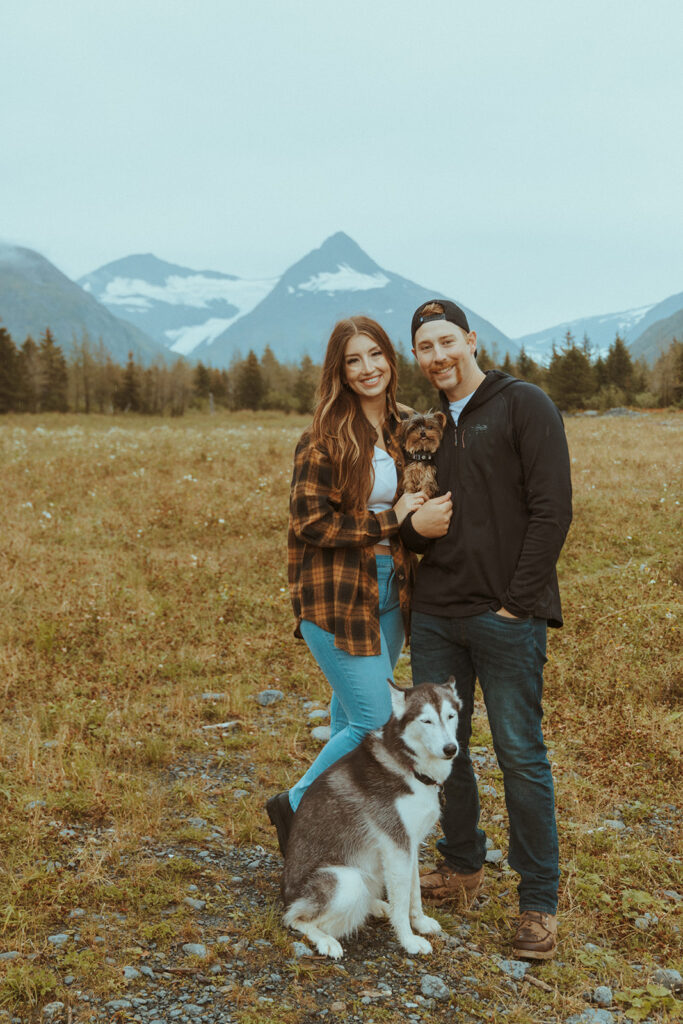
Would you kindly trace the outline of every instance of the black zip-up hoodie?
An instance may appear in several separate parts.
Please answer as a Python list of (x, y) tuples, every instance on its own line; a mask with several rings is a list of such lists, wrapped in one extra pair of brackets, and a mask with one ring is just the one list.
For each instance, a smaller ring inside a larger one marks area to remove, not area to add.
[(435, 460), (440, 494), (452, 490), (454, 510), (446, 536), (431, 541), (416, 532), (408, 516), (401, 525), (401, 537), (409, 548), (425, 555), (418, 566), (412, 609), (437, 616), (464, 617), (503, 607), (518, 617), (540, 617), (556, 628), (562, 625), (561, 604), (555, 566), (572, 518), (570, 462), (562, 419), (556, 406), (540, 388), (497, 370), (490, 370), (460, 415), (456, 429), (445, 395), (441, 394), (442, 407), (448, 418), (445, 433)]

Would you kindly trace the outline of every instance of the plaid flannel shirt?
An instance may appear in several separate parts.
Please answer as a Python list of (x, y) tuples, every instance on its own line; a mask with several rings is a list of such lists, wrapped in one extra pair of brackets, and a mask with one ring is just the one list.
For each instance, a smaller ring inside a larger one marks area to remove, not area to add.
[[(385, 538), (389, 539), (407, 638), (409, 634), (410, 601), (416, 558), (400, 541), (396, 513), (391, 509), (377, 513), (369, 511), (343, 512), (341, 506), (341, 493), (335, 485), (333, 468), (328, 455), (321, 447), (314, 445), (306, 431), (296, 447), (290, 498), (290, 513), (288, 537), (288, 572), (290, 596), (297, 622), (295, 635), (301, 637), (299, 626), (302, 618), (335, 635), (335, 646), (353, 655), (380, 655), (379, 595), (373, 546)], [(398, 436), (399, 422), (393, 419), (385, 426), (384, 437), (387, 450), (397, 464), (400, 491), (402, 457)]]

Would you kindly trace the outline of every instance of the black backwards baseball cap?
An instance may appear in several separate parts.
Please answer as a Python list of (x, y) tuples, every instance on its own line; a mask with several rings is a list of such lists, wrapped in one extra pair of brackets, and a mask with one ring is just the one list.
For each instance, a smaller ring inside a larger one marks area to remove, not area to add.
[[(414, 343), (415, 334), (424, 323), (439, 320), (445, 320), (458, 326), (466, 332), (470, 333), (470, 328), (464, 311), (452, 301), (441, 299), (432, 299), (420, 305), (413, 315), (411, 326), (411, 338)], [(443, 309), (444, 313), (428, 313), (423, 316), (422, 310), (433, 303), (438, 303)]]

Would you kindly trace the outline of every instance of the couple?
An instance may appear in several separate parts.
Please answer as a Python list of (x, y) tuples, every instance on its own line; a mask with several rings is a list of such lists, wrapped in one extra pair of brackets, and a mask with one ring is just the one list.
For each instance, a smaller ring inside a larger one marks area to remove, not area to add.
[[(469, 904), (482, 884), (486, 849), (476, 781), (468, 749), (476, 678), (480, 682), (504, 785), (509, 822), (509, 863), (519, 874), (520, 915), (513, 941), (513, 955), (535, 959), (552, 958), (557, 944), (558, 847), (552, 777), (542, 733), (542, 693), (547, 625), (561, 627), (561, 608), (555, 566), (571, 520), (571, 489), (568, 451), (560, 413), (541, 389), (496, 370), (481, 372), (476, 361), (476, 338), (463, 311), (451, 301), (433, 300), (418, 307), (411, 323), (412, 350), (421, 370), (439, 391), (447, 425), (435, 459), (440, 495), (427, 501), (425, 494), (399, 494), (404, 457), (399, 442), (400, 422), (409, 412), (396, 403), (396, 356), (388, 336), (377, 322), (359, 315), (337, 323), (328, 342), (315, 417), (296, 448), (290, 507), (289, 583), (298, 628), (332, 688), (331, 738), (303, 777), (289, 791), (270, 798), (266, 806), (284, 854), (293, 816), (307, 787), (330, 765), (356, 746), (368, 731), (381, 727), (391, 715), (389, 683), (410, 625), (413, 684), (444, 682), (454, 675), (463, 705), (458, 732), (460, 749), (443, 789), (440, 852), (444, 860), (421, 878), (422, 895), (428, 900)], [(415, 552), (424, 555), (415, 572)]]

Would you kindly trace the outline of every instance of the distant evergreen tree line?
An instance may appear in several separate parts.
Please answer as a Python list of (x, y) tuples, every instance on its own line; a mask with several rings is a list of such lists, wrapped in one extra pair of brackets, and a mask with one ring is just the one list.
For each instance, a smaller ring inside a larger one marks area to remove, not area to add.
[[(67, 359), (48, 328), (37, 343), (29, 336), (18, 349), (7, 330), (0, 325), (0, 412), (133, 412), (156, 415), (182, 415), (188, 408), (273, 409), (310, 414), (313, 409), (320, 368), (306, 355), (298, 364), (280, 363), (268, 346), (260, 359), (251, 350), (245, 359), (235, 359), (228, 370), (213, 369), (200, 362), (194, 366), (179, 358), (172, 366), (160, 361), (144, 368), (130, 353), (125, 367), (115, 363), (101, 341), (94, 345), (85, 333), (75, 342)], [(602, 411), (617, 406), (663, 407), (683, 405), (683, 344), (675, 339), (651, 369), (642, 360), (634, 362), (623, 340), (617, 335), (606, 357), (594, 358), (587, 337), (579, 345), (568, 331), (560, 348), (554, 347), (549, 367), (539, 366), (522, 349), (516, 363), (507, 355), (501, 363), (480, 344), (477, 358), (482, 370), (496, 367), (541, 386), (564, 412), (591, 407)], [(398, 348), (400, 402), (422, 409), (435, 405), (437, 395), (420, 371), (413, 356)]]

